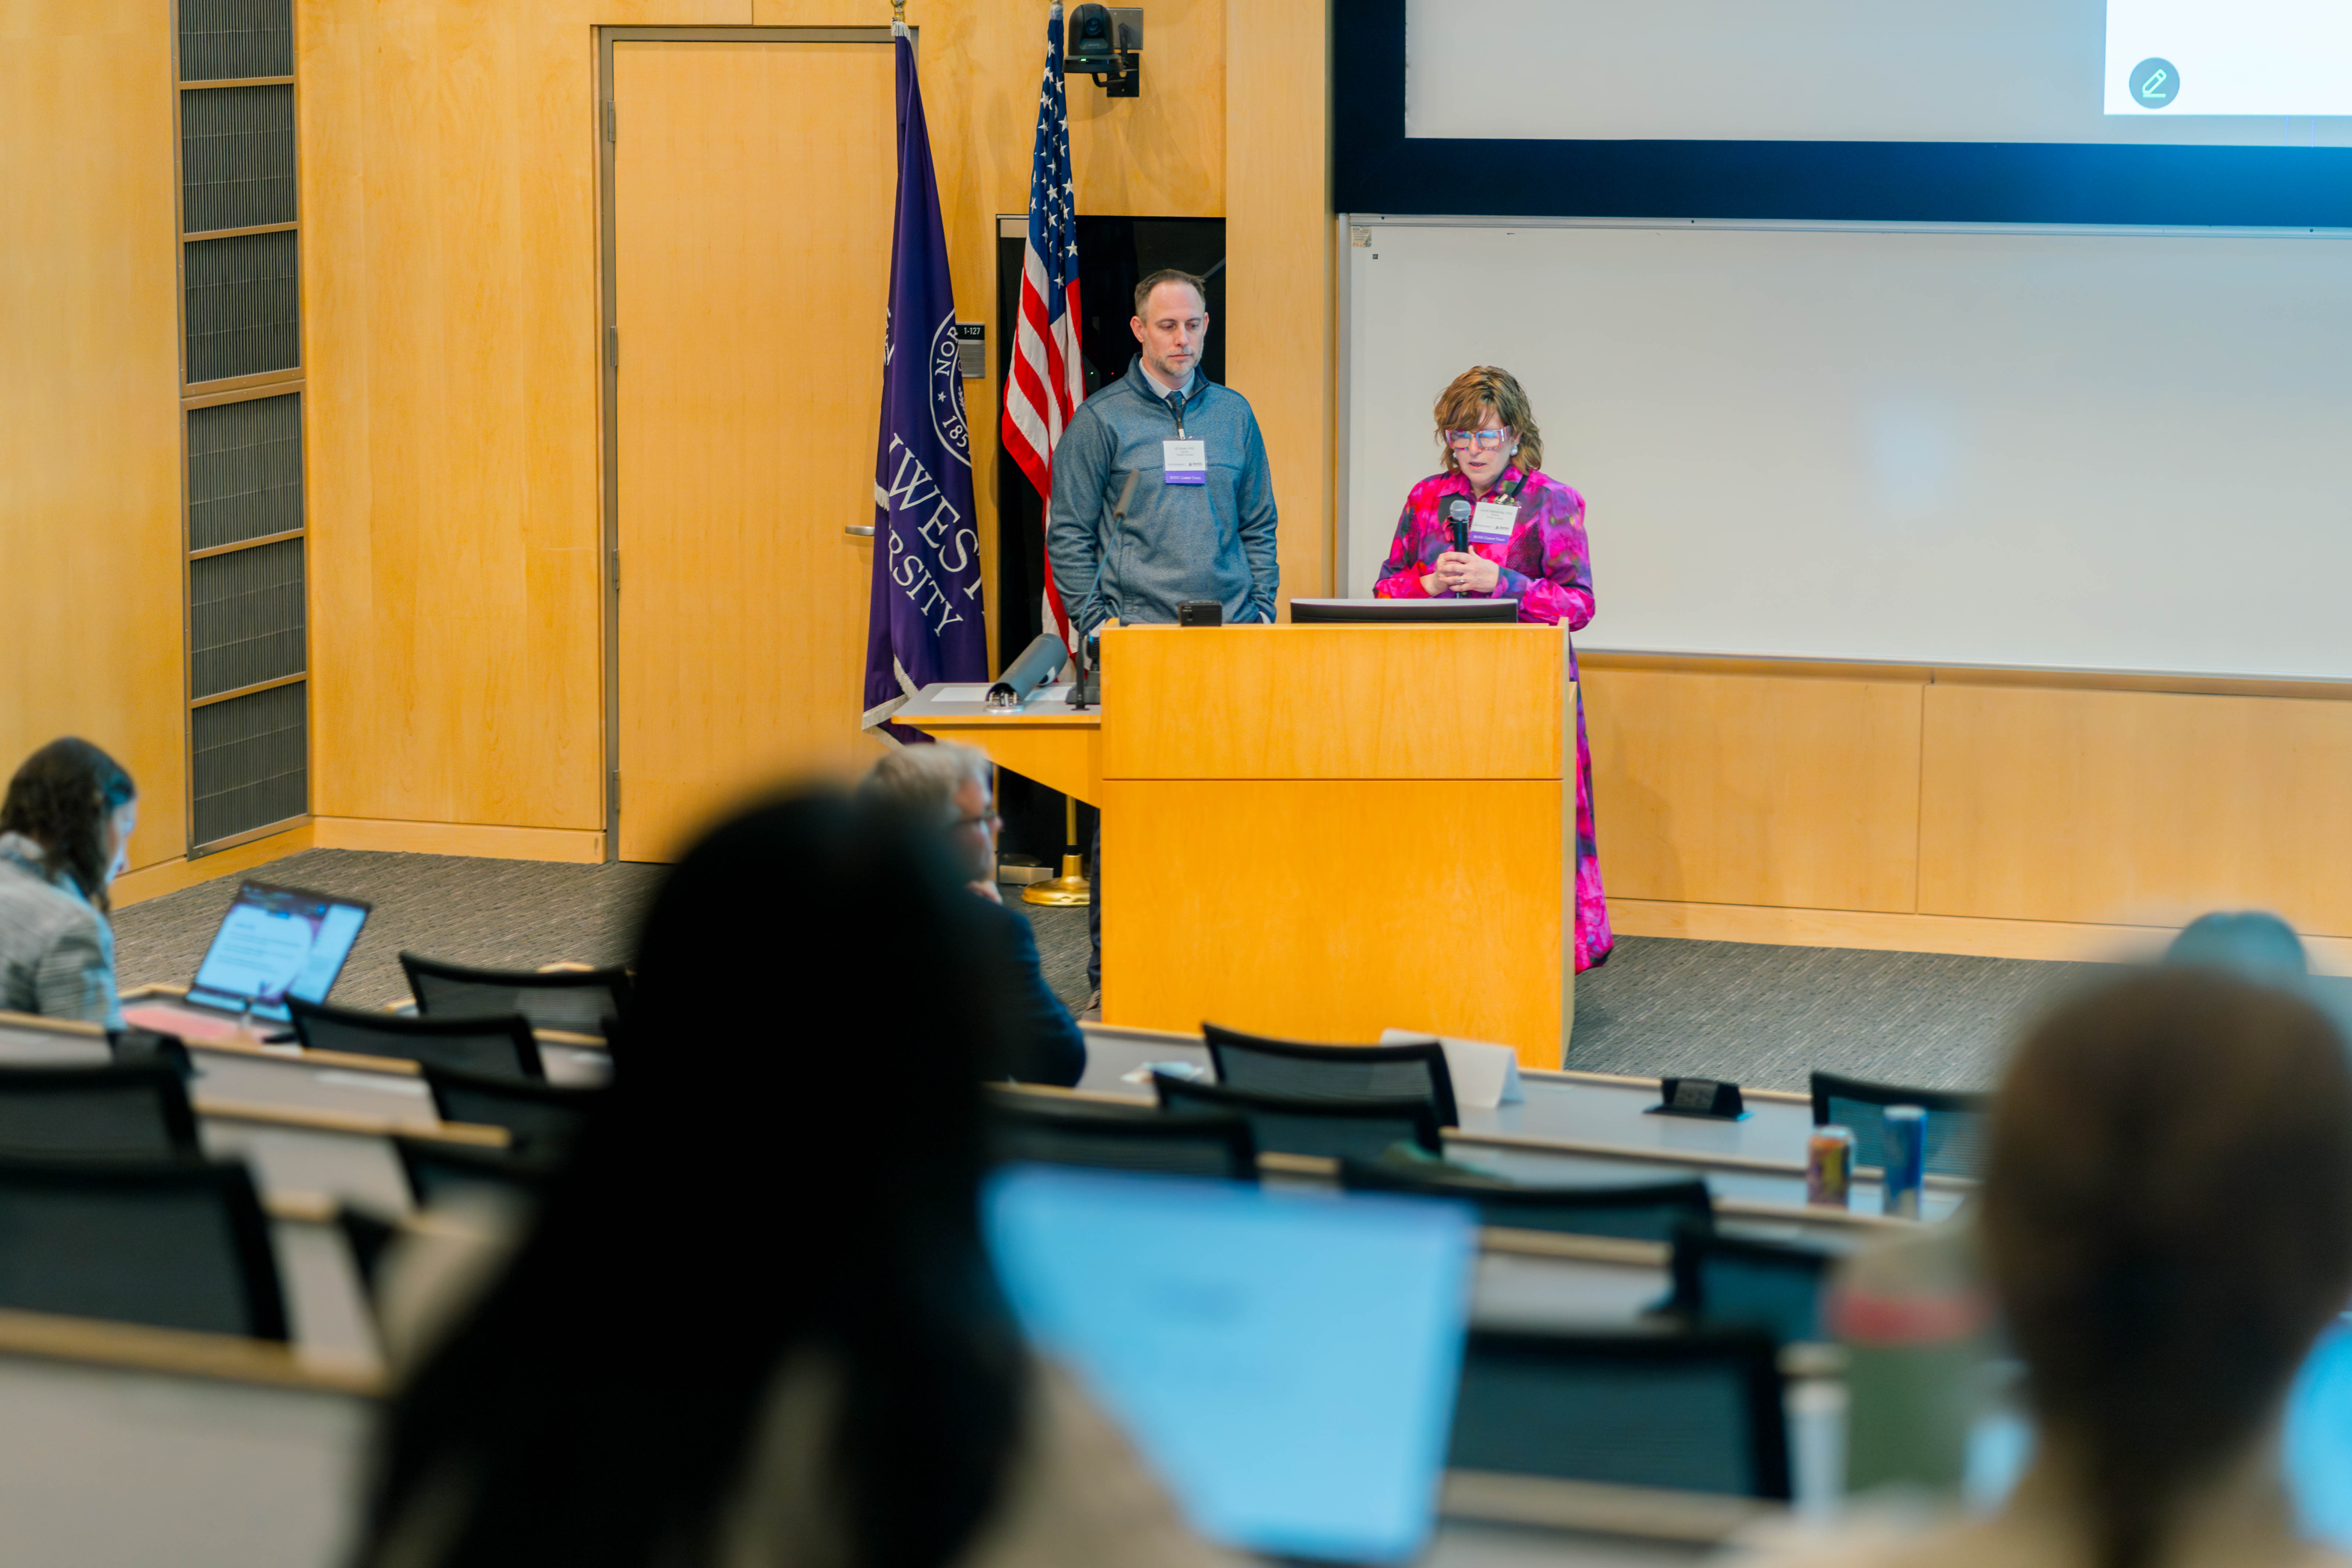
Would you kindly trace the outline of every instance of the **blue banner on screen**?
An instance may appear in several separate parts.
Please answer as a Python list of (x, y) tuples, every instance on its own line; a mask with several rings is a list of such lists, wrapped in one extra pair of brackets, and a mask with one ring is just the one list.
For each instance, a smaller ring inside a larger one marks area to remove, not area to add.
[(2108, 0), (2104, 105), (2105, 113), (2127, 115), (2285, 117), (2352, 115), (2352, 8), (2340, 0)]
[(203, 959), (188, 995), (190, 1003), (285, 1021), (287, 996), (312, 1003), (323, 1001), (349, 955), (368, 913), (366, 905), (298, 889), (250, 882), (243, 885)]
[[(955, 310), (937, 190), (911, 42), (903, 25), (894, 25), (897, 78), (898, 182), (875, 494), (875, 544), (862, 721), (868, 728), (884, 724), (908, 698), (932, 681), (987, 679), (986, 644), (969, 442), (957, 349)], [(894, 739), (922, 738), (889, 726)]]
[(1224, 1544), (1274, 1556), (1384, 1563), (1410, 1560), (1432, 1528), (1461, 1360), (1475, 1233), (1465, 1207), (1418, 1201), (1274, 1194), (1231, 1183), (1014, 1165), (992, 1178), (986, 1204), (990, 1245), (1008, 1296), (1033, 1342), (1078, 1372), (1204, 1535)]

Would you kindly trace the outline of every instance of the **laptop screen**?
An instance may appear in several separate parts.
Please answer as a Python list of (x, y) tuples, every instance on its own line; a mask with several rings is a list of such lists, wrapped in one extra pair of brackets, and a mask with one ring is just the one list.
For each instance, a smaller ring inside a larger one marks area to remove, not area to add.
[(1412, 1559), (1431, 1531), (1462, 1355), (1475, 1247), (1474, 1219), (1466, 1207), (1425, 1202), (1273, 1193), (1233, 1183), (1015, 1164), (992, 1176), (986, 1201), (990, 1245), (1009, 1300), (1034, 1343), (1074, 1368), (1128, 1434), (1202, 1534), (1230, 1547), (1286, 1557), (1382, 1563)]
[(281, 1022), (287, 1018), (286, 996), (316, 1003), (326, 997), (351, 952), (372, 906), (364, 902), (299, 889), (247, 881), (240, 888), (199, 967), (187, 1000), (199, 1005), (238, 1011)]

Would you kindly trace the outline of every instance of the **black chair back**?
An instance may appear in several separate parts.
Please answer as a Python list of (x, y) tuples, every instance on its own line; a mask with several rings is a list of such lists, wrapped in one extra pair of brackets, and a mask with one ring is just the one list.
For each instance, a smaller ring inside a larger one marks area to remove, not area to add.
[(493, 1077), (544, 1080), (544, 1066), (530, 1022), (516, 1013), (495, 1018), (413, 1018), (383, 1013), (356, 1012), (289, 999), (289, 1007), (295, 1033), (304, 1048), (398, 1058)]
[(415, 1204), (425, 1208), (463, 1193), (486, 1191), (536, 1200), (561, 1173), (560, 1160), (473, 1147), (428, 1139), (395, 1136), (393, 1141)]
[(117, 1160), (159, 1160), (194, 1155), (200, 1151), (197, 1128), (181, 1073), (164, 1060), (123, 1065), (0, 1068), (0, 1156), (26, 1158), (89, 1157)]
[(1222, 1112), (1241, 1115), (1248, 1123), (1257, 1151), (1342, 1159), (1377, 1159), (1394, 1143), (1407, 1142), (1433, 1154), (1444, 1152), (1434, 1105), (1425, 1098), (1343, 1100), (1262, 1093), (1155, 1075), (1154, 1083), (1162, 1110)]
[(505, 1127), (521, 1148), (563, 1147), (574, 1142), (606, 1089), (568, 1087), (463, 1071), (426, 1063), (422, 1070), (441, 1121)]
[(1780, 1342), (1822, 1341), (1827, 1338), (1823, 1320), (1827, 1284), (1834, 1256), (1800, 1244), (1714, 1234), (1688, 1233), (1675, 1238), (1672, 1261), (1673, 1292), (1668, 1305), (1690, 1322), (1709, 1328), (1741, 1329), (1762, 1332)]
[(110, 1163), (0, 1159), (0, 1307), (280, 1341), (287, 1339), (287, 1316), (266, 1215), (246, 1165), (183, 1160)]
[(1350, 1100), (1425, 1098), (1433, 1102), (1440, 1126), (1458, 1126), (1456, 1102), (1443, 1045), (1435, 1040), (1381, 1046), (1337, 1046), (1301, 1043), (1250, 1036), (1206, 1023), (1202, 1032), (1221, 1086), (1310, 1099)]
[(1485, 1226), (1669, 1243), (1684, 1230), (1709, 1231), (1714, 1227), (1711, 1195), (1704, 1179), (1693, 1178), (1637, 1185), (1581, 1187), (1532, 1186), (1439, 1168), (1419, 1170), (1401, 1163), (1348, 1160), (1341, 1163), (1340, 1184), (1349, 1190), (1403, 1194), (1459, 1200), (1475, 1205)]
[(1058, 1102), (1007, 1094), (992, 1096), (989, 1110), (989, 1141), (992, 1158), (1003, 1162), (1024, 1161), (1249, 1181), (1256, 1180), (1255, 1147), (1248, 1120), (1230, 1111), (1160, 1110), (1078, 1101)]
[(1781, 1375), (1772, 1341), (1755, 1333), (1643, 1334), (1546, 1333), (1473, 1330), (1467, 1341), (1449, 1449), (1448, 1468), (1787, 1500), (1791, 1494)]
[(1885, 1149), (1883, 1110), (1889, 1105), (1916, 1104), (1926, 1111), (1926, 1169), (1931, 1173), (1974, 1177), (1981, 1174), (1990, 1094), (1900, 1087), (1817, 1071), (1810, 1075), (1814, 1124), (1848, 1126), (1855, 1135), (1854, 1163), (1884, 1168)]
[(593, 1035), (601, 1033), (606, 1016), (625, 1016), (631, 994), (630, 975), (625, 967), (544, 972), (486, 970), (441, 962), (405, 950), (398, 955), (421, 1016), (435, 1017), (481, 1017), (521, 1014), (536, 1027)]

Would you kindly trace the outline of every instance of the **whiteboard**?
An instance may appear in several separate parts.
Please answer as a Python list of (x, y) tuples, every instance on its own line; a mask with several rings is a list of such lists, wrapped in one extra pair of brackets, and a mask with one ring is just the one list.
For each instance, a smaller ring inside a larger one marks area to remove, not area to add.
[(1407, 220), (1355, 216), (1346, 253), (1342, 571), (1349, 594), (1369, 594), (1409, 486), (1440, 467), (1431, 405), (1450, 378), (1473, 363), (1502, 364), (1528, 388), (1546, 445), (1545, 469), (1585, 494), (1600, 613), (1580, 645), (1605, 649), (2345, 679), (2352, 668), (2352, 236)]

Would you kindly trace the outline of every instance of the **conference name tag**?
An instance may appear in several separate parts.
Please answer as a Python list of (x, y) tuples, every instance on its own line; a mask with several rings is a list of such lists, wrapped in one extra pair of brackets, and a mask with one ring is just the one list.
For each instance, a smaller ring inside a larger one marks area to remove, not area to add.
[(1475, 508), (1469, 537), (1473, 542), (1489, 543), (1508, 542), (1516, 527), (1517, 510), (1517, 505), (1493, 502), (1480, 502)]
[(1164, 482), (1170, 484), (1204, 485), (1206, 468), (1205, 439), (1171, 439), (1163, 441)]

